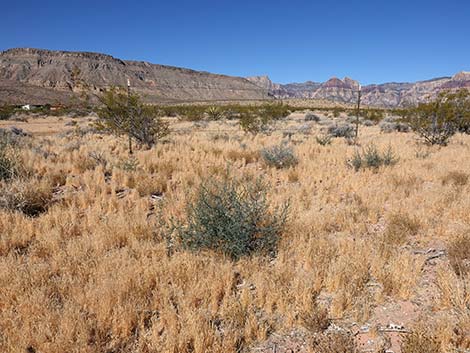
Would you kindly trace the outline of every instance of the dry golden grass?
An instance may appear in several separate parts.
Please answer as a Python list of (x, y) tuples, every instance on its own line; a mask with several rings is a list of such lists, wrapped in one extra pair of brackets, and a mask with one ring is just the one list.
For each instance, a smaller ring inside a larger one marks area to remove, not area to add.
[[(470, 183), (462, 182), (470, 172), (470, 136), (457, 136), (448, 147), (434, 150), (424, 159), (416, 158), (414, 135), (400, 133), (380, 134), (377, 127), (362, 128), (360, 140), (364, 146), (373, 141), (381, 150), (391, 145), (400, 158), (398, 165), (373, 171), (354, 172), (344, 162), (355, 150), (342, 139), (334, 139), (331, 145), (321, 146), (315, 142), (316, 127), (312, 136), (295, 135), (293, 147), (300, 164), (289, 169), (266, 168), (258, 158), (258, 151), (264, 147), (279, 144), (283, 138), (279, 131), (269, 136), (246, 137), (233, 125), (212, 122), (209, 128), (230, 130), (228, 139), (213, 138), (213, 132), (194, 131), (174, 133), (168, 143), (135, 152), (136, 164), (129, 163), (124, 140), (102, 135), (34, 137), (33, 143), (49, 154), (39, 153), (37, 149), (24, 149), (21, 153), (27, 167), (34, 171), (32, 179), (23, 182), (41, 184), (40, 193), (55, 188), (54, 201), (45, 211), (34, 218), (6, 208), (0, 210), (0, 352), (237, 352), (249, 349), (275, 332), (281, 334), (298, 326), (313, 331), (324, 330), (329, 320), (367, 322), (377, 305), (396, 300), (413, 301), (418, 295), (426, 258), (413, 252), (442, 244), (451, 244), (470, 228)], [(236, 176), (262, 176), (270, 184), (269, 197), (272, 204), (279, 205), (291, 200), (290, 220), (275, 261), (259, 257), (245, 258), (237, 262), (210, 252), (193, 253), (177, 248), (170, 254), (158, 218), (160, 208), (164, 219), (184, 216), (185, 202), (191, 198), (200, 182), (210, 176), (226, 172), (227, 168)], [(468, 346), (469, 316), (457, 315), (470, 307), (469, 281), (467, 277), (457, 276), (449, 263), (444, 261), (433, 281), (438, 293), (431, 300), (436, 321), (434, 335), (443, 352)], [(417, 343), (435, 344), (417, 334), (408, 341), (405, 351), (412, 352)], [(348, 337), (335, 344), (326, 338), (320, 344), (324, 347), (334, 344), (354, 347)], [(108, 163), (99, 163), (89, 153), (99, 153)], [(377, 291), (371, 294), (368, 288), (371, 283), (377, 283)], [(154, 194), (162, 196), (162, 200), (151, 198)], [(459, 174), (448, 175), (457, 168)]]

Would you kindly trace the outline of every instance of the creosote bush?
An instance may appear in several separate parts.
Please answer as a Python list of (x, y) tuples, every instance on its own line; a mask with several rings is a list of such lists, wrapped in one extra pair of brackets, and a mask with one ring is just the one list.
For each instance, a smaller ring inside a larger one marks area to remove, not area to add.
[(458, 132), (466, 133), (470, 133), (470, 92), (467, 90), (462, 90), (455, 93), (443, 92), (432, 102), (421, 104), (417, 107), (404, 112), (411, 127), (427, 144), (446, 146), (453, 135)]
[(195, 200), (187, 204), (187, 218), (183, 221), (177, 221), (174, 226), (177, 237), (185, 248), (196, 250), (208, 249), (223, 253), (234, 260), (257, 253), (262, 254), (275, 254), (279, 238), (285, 226), (288, 213), (288, 206), (272, 210), (266, 196), (266, 185), (260, 180), (244, 182), (226, 176), (221, 180), (211, 179), (200, 186)]
[[(122, 91), (116, 89), (112, 89), (104, 94), (101, 98), (102, 107), (98, 111), (99, 118), (95, 125), (98, 129), (111, 132), (117, 135), (126, 135), (131, 139), (135, 139), (138, 143), (150, 148), (160, 140), (169, 134), (169, 123), (159, 118), (159, 110), (154, 107), (148, 106), (143, 104), (139, 96), (135, 94), (128, 95)], [(131, 146), (129, 146), (130, 153), (132, 151)]]
[(292, 167), (298, 164), (298, 160), (294, 153), (292, 148), (282, 144), (279, 145), (266, 148), (262, 149), (260, 153), (264, 161), (268, 166), (273, 167), (279, 169)]

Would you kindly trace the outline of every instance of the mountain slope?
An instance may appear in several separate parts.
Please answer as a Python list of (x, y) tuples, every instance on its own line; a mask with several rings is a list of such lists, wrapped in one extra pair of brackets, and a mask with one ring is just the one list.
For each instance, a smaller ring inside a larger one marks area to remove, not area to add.
[(145, 62), (120, 60), (108, 55), (95, 53), (56, 51), (25, 48), (27, 49), (11, 49), (0, 53), (0, 93), (5, 92), (5, 86), (13, 87), (17, 84), (37, 87), (48, 90), (51, 95), (44, 100), (48, 103), (59, 98), (63, 92), (72, 93), (78, 93), (82, 86), (76, 82), (85, 83), (92, 91), (97, 92), (112, 86), (125, 86), (129, 78), (133, 90), (143, 95), (146, 102), (174, 101), (268, 99), (268, 91), (243, 78), (215, 74), (168, 66), (152, 64)]
[[(433, 98), (441, 91), (451, 89), (470, 88), (470, 72), (463, 71), (451, 77), (444, 77), (412, 83), (387, 83), (375, 85), (362, 86), (362, 102), (366, 105), (384, 107), (401, 107), (408, 106), (427, 101)], [(262, 87), (269, 89), (272, 95), (279, 98), (291, 98), (324, 99), (344, 103), (355, 103), (357, 99), (358, 82), (349, 78), (341, 79), (334, 77), (323, 83), (308, 81), (304, 83), (276, 84), (272, 82), (269, 78), (264, 76), (262, 80), (256, 77), (247, 78), (256, 84), (262, 83)]]

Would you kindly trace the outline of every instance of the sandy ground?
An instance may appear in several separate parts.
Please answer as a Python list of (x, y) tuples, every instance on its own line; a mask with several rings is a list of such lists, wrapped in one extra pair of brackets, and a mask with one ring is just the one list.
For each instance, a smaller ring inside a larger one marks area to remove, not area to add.
[(77, 126), (82, 127), (88, 126), (94, 119), (90, 117), (75, 118), (65, 117), (32, 117), (27, 119), (27, 121), (9, 120), (0, 120), (0, 128), (9, 129), (12, 127), (16, 127), (21, 129), (28, 133), (39, 136), (52, 135), (60, 132), (64, 132), (72, 130)]

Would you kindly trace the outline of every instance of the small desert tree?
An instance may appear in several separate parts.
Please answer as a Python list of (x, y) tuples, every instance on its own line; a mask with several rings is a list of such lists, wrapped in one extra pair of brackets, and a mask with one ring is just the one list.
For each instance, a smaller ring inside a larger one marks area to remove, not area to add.
[(432, 102), (420, 104), (418, 107), (411, 109), (407, 112), (407, 119), (412, 129), (427, 143), (433, 145), (447, 145), (451, 137), (458, 131), (470, 133), (470, 94), (468, 90), (462, 90), (454, 93), (443, 92)]
[(132, 139), (135, 139), (138, 143), (146, 146), (149, 148), (155, 144), (162, 138), (169, 134), (169, 124), (161, 119), (158, 114), (158, 110), (151, 106), (147, 106), (142, 103), (139, 96), (135, 94), (127, 94), (116, 89), (111, 89), (104, 94), (100, 99), (102, 106), (98, 111), (99, 119), (97, 123), (98, 128), (109, 131), (117, 135), (127, 135), (129, 139), (129, 153), (132, 154)]

